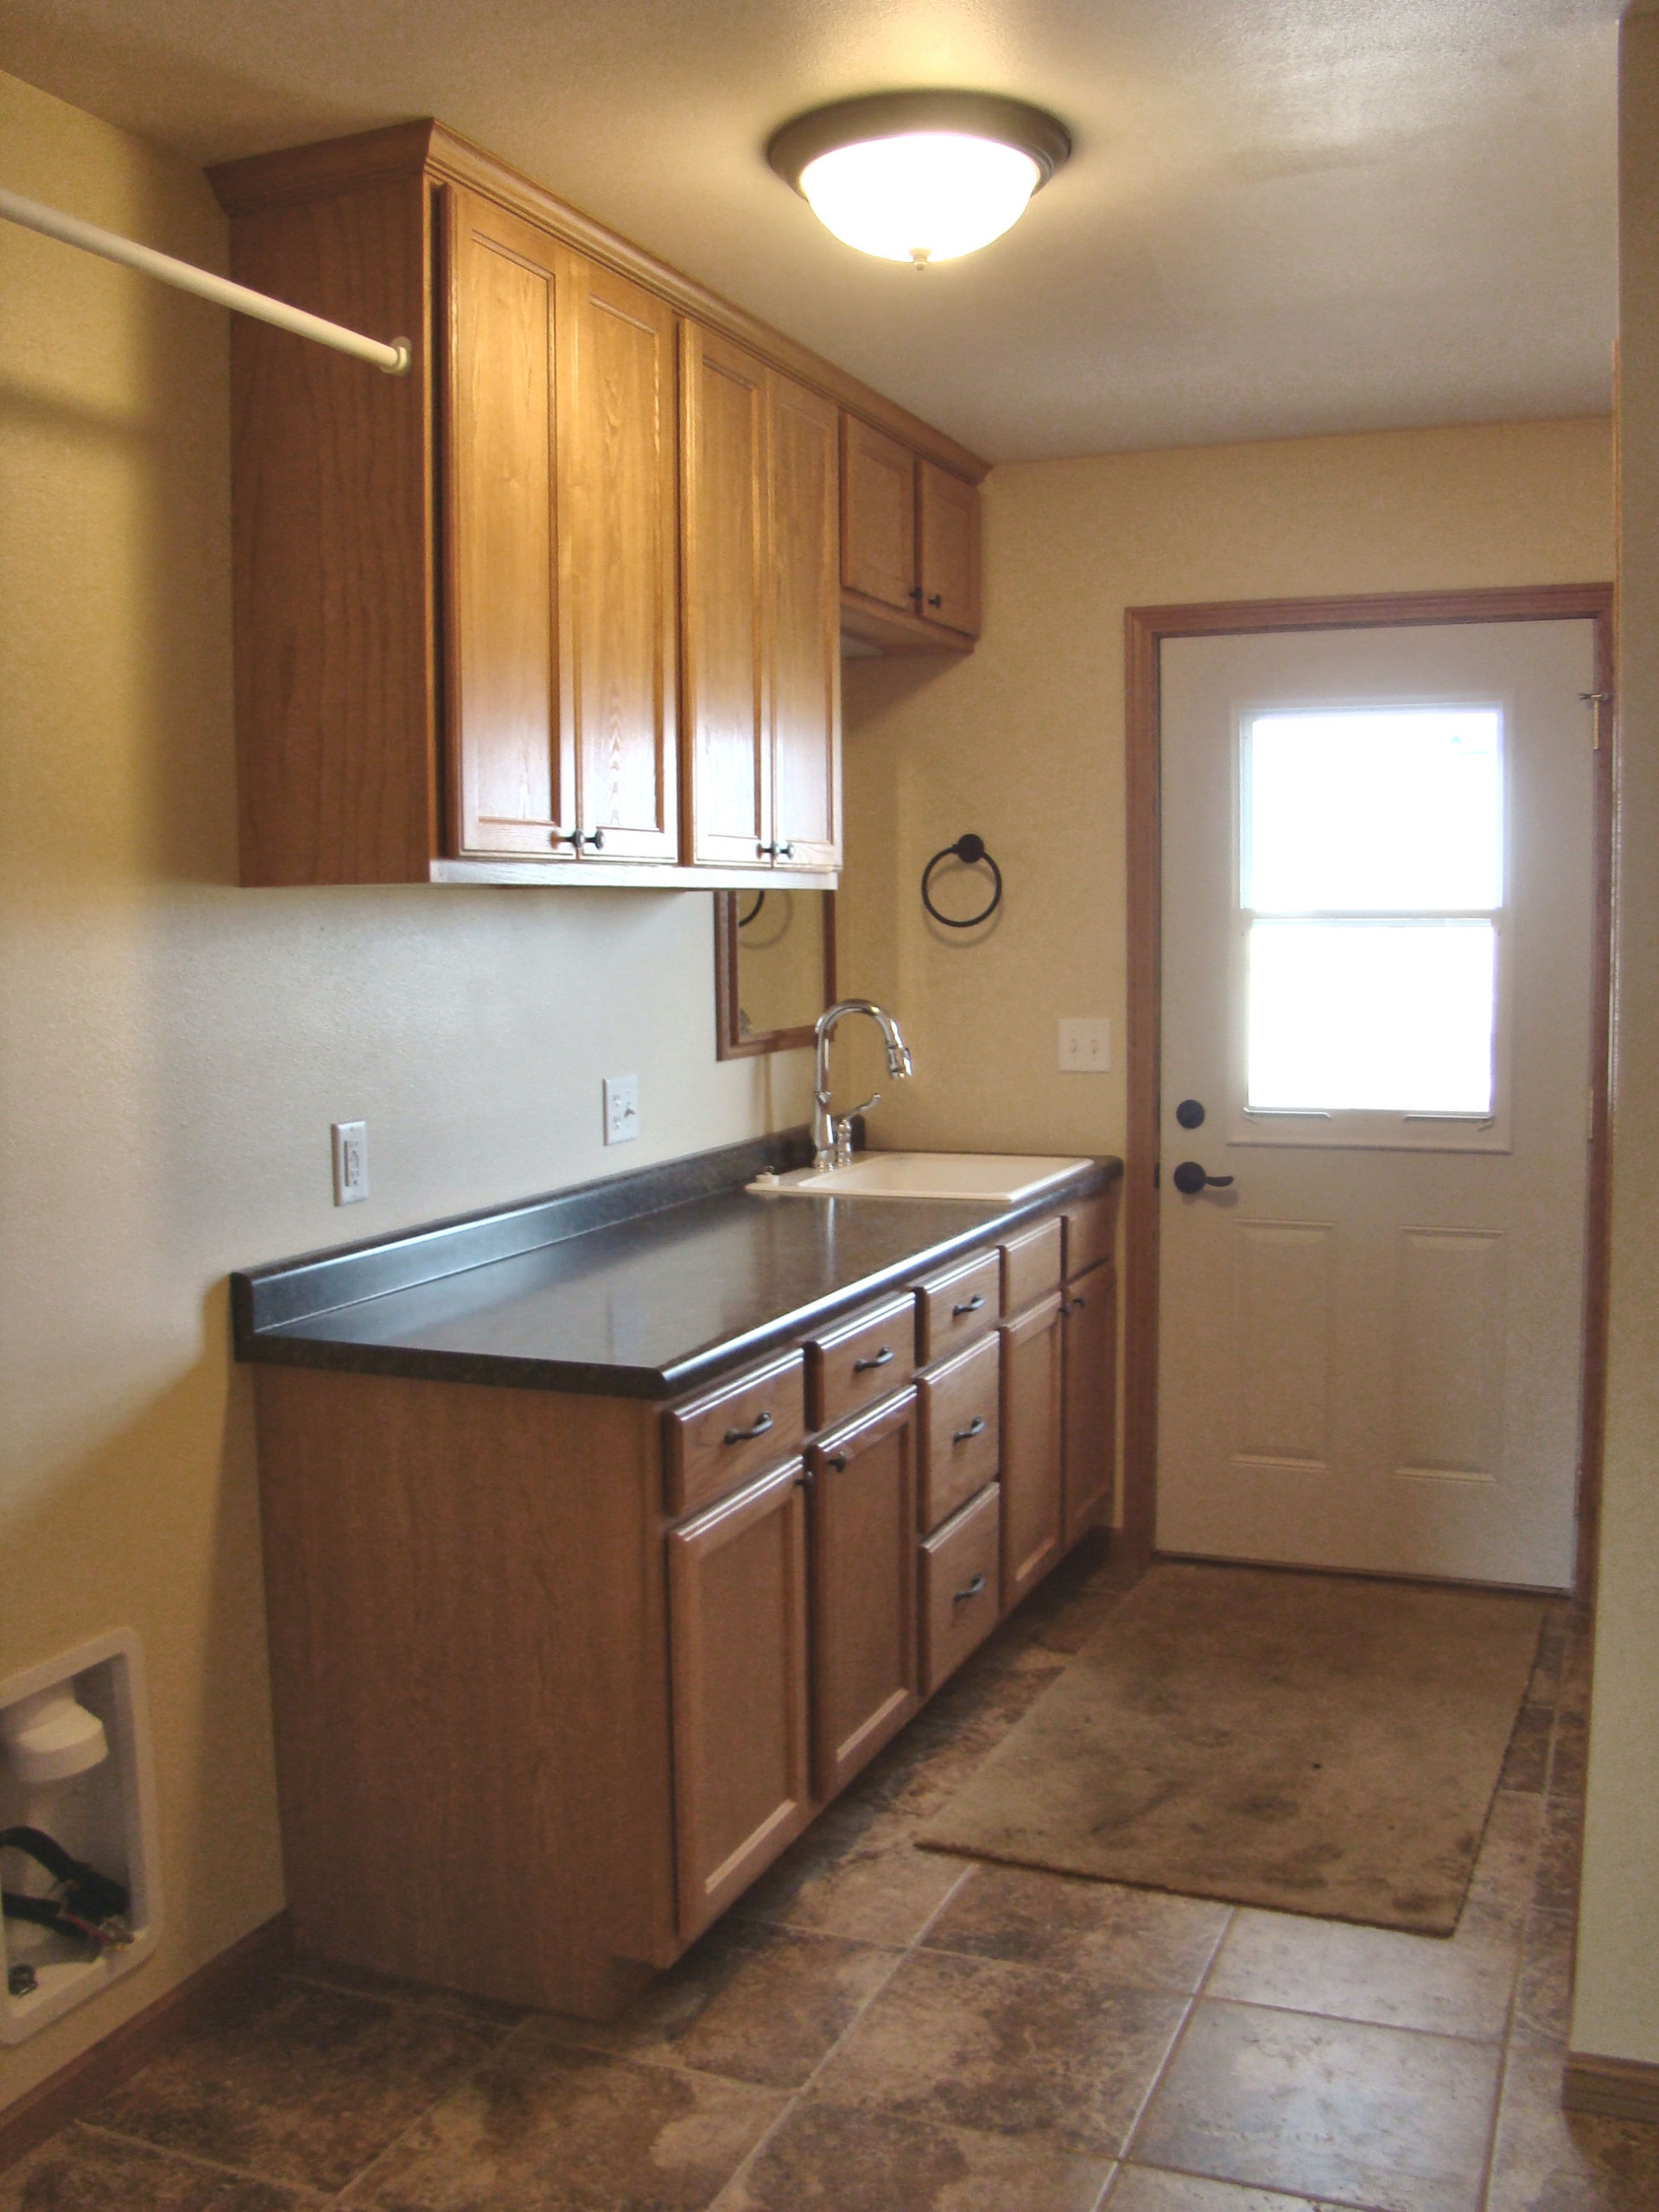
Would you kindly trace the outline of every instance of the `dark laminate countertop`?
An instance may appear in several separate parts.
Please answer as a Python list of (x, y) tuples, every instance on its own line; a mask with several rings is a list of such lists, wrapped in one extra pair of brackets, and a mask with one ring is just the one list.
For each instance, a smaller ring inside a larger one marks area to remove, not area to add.
[(1025, 1204), (750, 1197), (741, 1185), (764, 1163), (789, 1164), (801, 1147), (798, 1132), (495, 1212), (232, 1276), (238, 1357), (254, 1361), (650, 1398), (677, 1395), (1066, 1200), (1106, 1186), (1122, 1163), (1103, 1158)]

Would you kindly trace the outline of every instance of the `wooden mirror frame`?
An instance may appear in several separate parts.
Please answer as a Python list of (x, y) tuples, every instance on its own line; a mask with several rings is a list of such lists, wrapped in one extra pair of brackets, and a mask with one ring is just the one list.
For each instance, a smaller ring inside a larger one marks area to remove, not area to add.
[[(812, 1046), (815, 1034), (814, 1024), (742, 1035), (740, 1030), (740, 1001), (738, 986), (738, 918), (741, 902), (752, 895), (747, 893), (714, 893), (716, 1037), (716, 1058), (721, 1060)], [(836, 1003), (836, 962), (835, 892), (823, 892), (823, 1007)]]

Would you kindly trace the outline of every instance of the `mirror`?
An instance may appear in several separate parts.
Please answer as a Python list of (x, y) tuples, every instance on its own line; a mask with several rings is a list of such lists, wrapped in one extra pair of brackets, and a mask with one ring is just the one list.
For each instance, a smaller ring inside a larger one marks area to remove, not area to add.
[(836, 1000), (833, 892), (769, 889), (714, 894), (717, 1057), (723, 1059), (811, 1046), (817, 1017)]

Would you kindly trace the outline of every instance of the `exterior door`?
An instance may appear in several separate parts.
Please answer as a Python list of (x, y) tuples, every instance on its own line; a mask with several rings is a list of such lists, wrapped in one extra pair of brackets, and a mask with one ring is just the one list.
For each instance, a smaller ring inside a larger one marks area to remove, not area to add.
[[(1163, 942), (1158, 1548), (1189, 1554), (1561, 1588), (1573, 1577), (1592, 963), (1593, 625), (1567, 620), (1166, 639), (1161, 655)], [(1200, 1171), (1226, 1180), (1183, 1191)]]

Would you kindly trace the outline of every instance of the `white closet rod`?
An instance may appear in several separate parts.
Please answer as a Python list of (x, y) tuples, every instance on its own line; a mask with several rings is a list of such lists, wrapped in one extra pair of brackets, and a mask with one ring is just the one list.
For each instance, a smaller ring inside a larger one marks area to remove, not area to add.
[(408, 373), (413, 354), (410, 340), (403, 337), (388, 343), (368, 338), (340, 325), (0, 188), (0, 216), (43, 234), (137, 270), (213, 302), (245, 314), (369, 363), (394, 376)]

